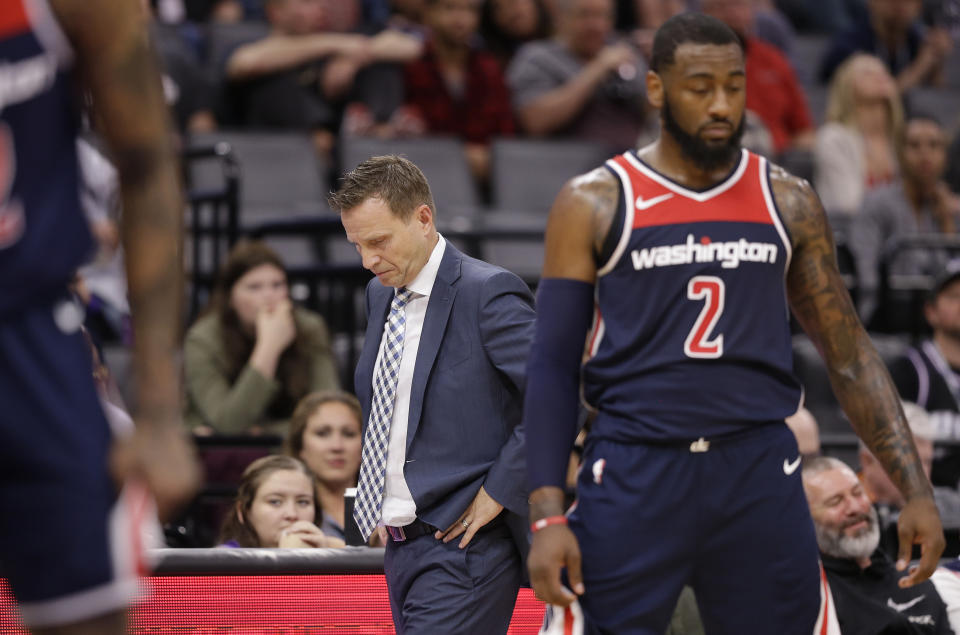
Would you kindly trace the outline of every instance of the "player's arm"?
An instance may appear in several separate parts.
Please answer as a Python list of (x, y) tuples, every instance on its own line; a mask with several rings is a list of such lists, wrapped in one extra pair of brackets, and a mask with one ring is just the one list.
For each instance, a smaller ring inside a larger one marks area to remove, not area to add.
[(774, 167), (772, 174), (773, 194), (792, 238), (793, 256), (787, 276), (788, 297), (794, 314), (825, 360), (833, 390), (858, 435), (882, 464), (908, 502), (900, 526), (900, 569), (906, 566), (914, 541), (923, 544), (923, 555), (919, 568), (905, 579), (907, 585), (919, 582), (931, 574), (945, 545), (929, 481), (923, 471), (894, 385), (883, 362), (861, 324), (837, 269), (832, 232), (818, 198), (807, 182)]
[(108, 0), (50, 0), (57, 19), (74, 48), (82, 80), (91, 97), (93, 112), (119, 174), (123, 208), (122, 234), (134, 330), (134, 361), (137, 434), (128, 450), (119, 456), (121, 473), (136, 471), (153, 489), (162, 513), (192, 494), (199, 474), (180, 427), (180, 402), (178, 361), (182, 271), (180, 246), (183, 205), (166, 105), (163, 98), (158, 67), (150, 44), (140, 3)]
[[(545, 243), (545, 263), (538, 292), (536, 331), (530, 356), (524, 407), (524, 425), (527, 437), (527, 468), (530, 488), (530, 520), (534, 523), (543, 519), (562, 517), (565, 511), (563, 486), (571, 448), (575, 439), (580, 366), (585, 338), (593, 311), (593, 290), (597, 272), (596, 254), (600, 252), (616, 211), (619, 191), (615, 178), (603, 168), (568, 182), (558, 196), (548, 218)], [(578, 546), (572, 533), (561, 524), (540, 529), (535, 535), (529, 561), (531, 580), (538, 597), (552, 604), (568, 605), (574, 598), (560, 586), (560, 569), (566, 565), (573, 590), (582, 594)]]

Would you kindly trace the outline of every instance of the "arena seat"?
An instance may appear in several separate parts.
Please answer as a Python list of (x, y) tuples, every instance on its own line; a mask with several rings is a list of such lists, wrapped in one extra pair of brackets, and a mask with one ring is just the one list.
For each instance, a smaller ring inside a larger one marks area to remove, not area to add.
[(827, 86), (817, 85), (804, 86), (804, 90), (807, 100), (809, 110), (816, 126), (824, 125), (826, 118), (826, 111), (829, 93)]
[(544, 256), (543, 236), (546, 224), (546, 216), (540, 213), (500, 211), (487, 212), (478, 226), (479, 248), (483, 259), (512, 271), (533, 287), (540, 277)]
[(806, 89), (818, 84), (817, 72), (821, 61), (830, 43), (830, 37), (826, 35), (817, 33), (805, 33), (797, 35), (794, 39), (792, 62), (804, 65), (804, 68), (795, 69), (800, 80)]
[(908, 110), (926, 114), (933, 115), (950, 135), (960, 121), (958, 106), (960, 102), (960, 87), (918, 87), (913, 89), (906, 95), (905, 100)]
[(599, 166), (615, 153), (604, 145), (579, 141), (553, 141), (530, 139), (516, 139), (498, 138), (491, 143), (491, 190), (492, 206), (497, 209), (547, 213), (560, 189), (569, 178)]
[[(318, 156), (308, 135), (294, 132), (218, 131), (191, 136), (188, 143), (193, 148), (227, 144), (239, 167), (240, 177), (239, 208), (240, 230), (268, 219), (297, 215), (330, 213), (325, 200), (329, 190), (329, 165)], [(273, 236), (267, 241), (283, 258), (287, 266), (306, 266), (314, 263), (318, 258), (312, 236)], [(189, 165), (188, 181), (192, 190), (202, 191), (220, 186), (223, 178), (222, 166), (213, 161), (194, 161)]]
[[(213, 146), (219, 143), (227, 143), (233, 151), (241, 170), (240, 205), (240, 224), (270, 216), (328, 211), (325, 201), (329, 188), (329, 166), (315, 151), (309, 135), (297, 132), (261, 132), (232, 130), (191, 135), (189, 146)], [(198, 164), (193, 166), (190, 176), (194, 187), (203, 188), (215, 185), (219, 177), (215, 166)]]

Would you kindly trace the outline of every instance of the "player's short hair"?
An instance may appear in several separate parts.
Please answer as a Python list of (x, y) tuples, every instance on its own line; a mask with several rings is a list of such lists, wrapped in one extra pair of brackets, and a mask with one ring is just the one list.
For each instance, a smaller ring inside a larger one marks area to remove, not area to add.
[(340, 212), (353, 209), (369, 199), (378, 198), (388, 205), (393, 214), (405, 221), (409, 220), (415, 210), (422, 205), (427, 205), (436, 217), (436, 210), (430, 187), (422, 171), (412, 162), (404, 157), (395, 155), (374, 156), (362, 162), (340, 179), (340, 188), (327, 199), (331, 209)]
[(654, 39), (651, 63), (651, 69), (658, 73), (665, 67), (674, 63), (676, 48), (685, 43), (722, 45), (735, 44), (743, 51), (743, 42), (731, 28), (716, 18), (701, 13), (689, 12), (677, 15), (664, 22), (656, 32)]

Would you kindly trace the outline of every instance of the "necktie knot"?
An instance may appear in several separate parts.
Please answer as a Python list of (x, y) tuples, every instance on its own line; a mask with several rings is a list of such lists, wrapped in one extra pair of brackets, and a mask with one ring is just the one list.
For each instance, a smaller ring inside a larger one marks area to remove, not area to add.
[(398, 309), (402, 309), (409, 301), (412, 297), (414, 292), (411, 290), (403, 287), (396, 290), (393, 303)]

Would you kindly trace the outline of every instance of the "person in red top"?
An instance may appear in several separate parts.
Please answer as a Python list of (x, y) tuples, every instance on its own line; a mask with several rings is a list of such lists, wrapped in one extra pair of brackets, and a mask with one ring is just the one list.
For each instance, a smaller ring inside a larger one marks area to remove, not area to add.
[(427, 133), (454, 135), (463, 139), (466, 145), (466, 155), (472, 171), (478, 180), (485, 181), (489, 171), (489, 142), (493, 136), (511, 136), (515, 130), (509, 95), (499, 63), (493, 55), (476, 46), (480, 9), (479, 0), (426, 0), (424, 21), (431, 31), (423, 55), (405, 67), (406, 101), (424, 121)]
[(703, 12), (726, 23), (744, 42), (747, 79), (746, 108), (757, 115), (767, 127), (772, 137), (774, 153), (780, 154), (787, 150), (812, 150), (815, 130), (805, 94), (789, 61), (776, 47), (760, 40), (750, 34), (754, 19), (751, 0), (702, 0), (701, 7)]

